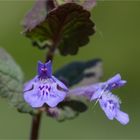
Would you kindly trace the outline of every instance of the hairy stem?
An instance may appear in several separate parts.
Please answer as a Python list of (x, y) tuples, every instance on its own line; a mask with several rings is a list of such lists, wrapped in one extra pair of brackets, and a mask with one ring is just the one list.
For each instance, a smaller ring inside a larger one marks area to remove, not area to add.
[(39, 114), (33, 116), (32, 119), (32, 124), (31, 129), (30, 140), (37, 140), (38, 138), (40, 125), (42, 113), (41, 111)]
[(55, 50), (55, 47), (51, 47), (53, 48), (50, 48), (47, 54), (46, 61), (46, 62), (50, 60), (52, 61), (53, 59), (54, 54)]

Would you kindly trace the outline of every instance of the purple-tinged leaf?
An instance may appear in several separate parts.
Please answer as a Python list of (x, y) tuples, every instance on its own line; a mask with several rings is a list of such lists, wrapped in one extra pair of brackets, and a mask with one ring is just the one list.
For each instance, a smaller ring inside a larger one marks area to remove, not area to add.
[(33, 28), (29, 30), (25, 30), (25, 35), (30, 38), (35, 45), (41, 48), (46, 48), (43, 46), (49, 46), (55, 43), (55, 47), (57, 47), (62, 55), (73, 54), (73, 55), (77, 53), (79, 48), (85, 45), (89, 42), (89, 36), (95, 33), (95, 29), (94, 28), (95, 24), (91, 21), (90, 17), (90, 13), (86, 10), (83, 9), (83, 7), (77, 4), (73, 3), (67, 3), (57, 7), (48, 13), (47, 17), (43, 20), (43, 21)]
[(33, 7), (26, 15), (23, 22), (23, 27), (24, 25), (25, 30), (31, 30), (42, 21), (43, 21), (47, 14), (46, 5), (46, 1), (44, 0), (36, 0), (36, 1)]
[(23, 22), (23, 27), (24, 25), (25, 30), (31, 30), (35, 27), (46, 18), (46, 17), (49, 12), (50, 11), (56, 7), (56, 5), (54, 1), (55, 0), (36, 0), (36, 1), (33, 7), (32, 8), (26, 15)]

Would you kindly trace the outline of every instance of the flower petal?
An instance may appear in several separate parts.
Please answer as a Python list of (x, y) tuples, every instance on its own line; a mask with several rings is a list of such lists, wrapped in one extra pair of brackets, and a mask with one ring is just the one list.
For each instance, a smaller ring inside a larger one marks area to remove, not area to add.
[(52, 66), (51, 61), (46, 62), (45, 64), (40, 61), (38, 61), (38, 67), (37, 65), (38, 74), (41, 78), (45, 79), (46, 78), (51, 78), (52, 74)]
[(38, 94), (38, 88), (37, 90), (38, 85), (36, 84), (37, 80), (37, 75), (35, 78), (26, 83), (25, 83), (23, 91), (24, 91), (24, 98), (26, 102), (34, 108), (41, 107), (44, 103), (44, 98), (42, 99), (39, 95), (41, 94)]
[(45, 104), (46, 97), (42, 96), (39, 94), (38, 93), (36, 88), (34, 84), (33, 87), (34, 85), (34, 89), (33, 90), (25, 91), (24, 93), (24, 97), (25, 101), (29, 104), (34, 108), (37, 108), (43, 106), (44, 102)]
[(118, 88), (125, 85), (126, 81), (125, 80), (121, 80), (121, 76), (122, 75), (118, 74), (116, 75), (112, 78), (110, 79), (106, 82), (108, 85), (108, 90), (112, 90), (113, 89)]
[(118, 109), (117, 114), (115, 118), (122, 124), (125, 125), (129, 122), (129, 115), (126, 113), (123, 112), (119, 110)]
[(125, 80), (121, 80), (119, 83), (119, 87), (123, 86), (128, 82)]
[(100, 106), (108, 118), (108, 119), (113, 120), (115, 116), (115, 112), (114, 112), (107, 107), (107, 102), (104, 102), (101, 98), (99, 101)]
[(68, 88), (59, 80), (54, 76), (52, 76), (52, 78), (64, 91), (68, 91)]
[(37, 77), (36, 75), (36, 77), (29, 81), (24, 84), (23, 91), (24, 92), (31, 90), (32, 90), (34, 82), (36, 81)]
[(25, 83), (24, 88), (24, 93), (23, 95), (25, 100), (28, 104), (34, 108), (42, 107), (45, 102), (46, 99), (47, 101), (47, 97), (44, 93), (43, 97), (42, 95), (39, 91), (40, 79), (39, 81), (38, 76), (36, 76), (36, 77), (29, 81), (30, 82)]
[(117, 74), (108, 80), (107, 81), (108, 84), (112, 84), (117, 82), (121, 80), (121, 75), (119, 74)]
[(41, 68), (45, 67), (44, 66), (44, 64), (40, 61), (38, 61), (37, 69), (38, 71), (38, 75), (41, 75), (42, 73)]
[(48, 98), (45, 102), (51, 107), (56, 107), (58, 103), (59, 103), (65, 99), (66, 94), (67, 93), (58, 89), (57, 88), (57, 84), (53, 84), (51, 87), (50, 93), (48, 94)]
[(102, 94), (103, 94), (103, 90), (100, 88), (94, 93), (93, 94), (91, 98), (91, 101), (93, 101), (93, 100), (101, 98)]
[(33, 107), (35, 107), (34, 108), (43, 106), (44, 103), (48, 104), (51, 107), (56, 107), (59, 102), (63, 101), (66, 95), (66, 93), (68, 90), (66, 86), (61, 82), (55, 78), (49, 78), (41, 80), (37, 77), (34, 78), (34, 79), (25, 84), (24, 91), (24, 97), (25, 101)]
[(71, 95), (69, 94), (79, 96), (84, 96), (88, 99), (91, 100), (91, 98), (96, 91), (97, 91), (98, 87), (98, 85), (96, 84), (94, 85), (92, 85), (81, 87), (76, 88), (69, 90), (68, 95)]
[(47, 75), (48, 77), (52, 77), (52, 64), (50, 60), (46, 63), (45, 62), (45, 66), (47, 69)]

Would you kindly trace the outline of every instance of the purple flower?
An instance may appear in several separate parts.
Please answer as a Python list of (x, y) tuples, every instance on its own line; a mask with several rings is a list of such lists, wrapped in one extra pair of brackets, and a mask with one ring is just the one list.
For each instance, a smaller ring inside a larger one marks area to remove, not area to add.
[(121, 78), (120, 74), (118, 74), (116, 75), (110, 79), (105, 82), (98, 85), (95, 86), (97, 86), (96, 88), (97, 90), (92, 95), (91, 100), (93, 100), (97, 99), (97, 101), (99, 101), (100, 106), (105, 113), (107, 117), (111, 120), (115, 119), (114, 118), (118, 120), (121, 124), (125, 125), (129, 122), (129, 118), (128, 114), (125, 113), (120, 110), (120, 106), (121, 102), (118, 97), (112, 94), (111, 91), (112, 90), (116, 88), (118, 88), (122, 86), (127, 82), (123, 80), (121, 80)]
[(116, 74), (115, 76), (108, 80), (105, 84), (108, 86), (107, 89), (110, 90), (117, 88), (118, 88), (125, 85), (126, 83), (126, 81), (125, 80), (121, 80), (121, 78), (120, 74)]
[(100, 98), (105, 91), (110, 91), (114, 89), (118, 88), (125, 85), (126, 83), (126, 81), (125, 80), (121, 80), (121, 78), (120, 74), (117, 74), (105, 82), (95, 85), (94, 85), (96, 88), (96, 92), (93, 94), (92, 95), (91, 100), (96, 100), (94, 99)]
[(38, 75), (30, 81), (24, 85), (24, 98), (26, 102), (34, 108), (42, 107), (45, 104), (50, 105), (48, 106), (53, 107), (57, 106), (57, 104), (64, 100), (65, 96), (68, 91), (67, 87), (60, 81), (52, 75), (52, 66), (51, 61), (48, 62), (44, 64), (39, 61), (38, 64)]
[(70, 90), (68, 95), (71, 94), (79, 96), (85, 96), (90, 100), (94, 100), (100, 98), (102, 94), (106, 91), (110, 91), (116, 88), (118, 88), (124, 85), (126, 82), (125, 80), (121, 80), (121, 78), (120, 74), (117, 74), (110, 79), (105, 82), (94, 84), (86, 86), (75, 88), (71, 90)]
[(115, 118), (121, 123), (125, 125), (126, 124), (129, 122), (129, 116), (125, 113), (121, 111), (120, 110), (120, 103), (121, 103), (118, 97), (112, 94), (111, 91), (112, 90), (116, 88), (118, 88), (122, 86), (127, 82), (123, 80), (121, 80), (120, 74), (118, 74), (113, 77), (105, 82), (101, 83), (99, 83), (83, 87), (79, 87), (71, 90), (70, 89), (69, 94), (72, 94), (78, 96), (83, 96), (87, 97), (90, 101), (97, 100), (96, 102), (97, 104), (98, 100), (101, 107), (105, 113), (107, 117), (111, 120), (113, 120)]
[(116, 88), (118, 88), (124, 85), (126, 82), (125, 80), (121, 80), (121, 78), (120, 74), (117, 74), (110, 79), (105, 82), (94, 84), (93, 84), (86, 86), (76, 88), (72, 89), (68, 92), (68, 95), (71, 94), (79, 96), (85, 96), (90, 100), (94, 100), (99, 98), (103, 93), (103, 92), (108, 91), (110, 91)]
[(118, 97), (109, 92), (105, 92), (99, 100), (99, 102), (100, 106), (105, 113), (109, 120), (110, 118), (110, 120), (117, 119), (121, 124), (125, 125), (129, 122), (129, 118), (128, 114), (125, 113), (120, 110), (120, 104), (121, 102)]

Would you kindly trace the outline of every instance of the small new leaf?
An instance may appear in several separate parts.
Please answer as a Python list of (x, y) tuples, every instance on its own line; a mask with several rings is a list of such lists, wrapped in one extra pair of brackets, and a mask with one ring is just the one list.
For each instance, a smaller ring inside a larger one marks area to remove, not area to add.
[(30, 30), (25, 30), (25, 35), (30, 38), (35, 45), (41, 48), (46, 48), (43, 46), (49, 46), (58, 48), (61, 54), (64, 55), (70, 54), (73, 55), (77, 53), (79, 48), (85, 45), (89, 42), (89, 36), (95, 33), (95, 28), (94, 30), (95, 24), (91, 21), (90, 17), (90, 13), (81, 6), (75, 3), (66, 3), (55, 8), (51, 11), (50, 11), (45, 19), (40, 23)]

